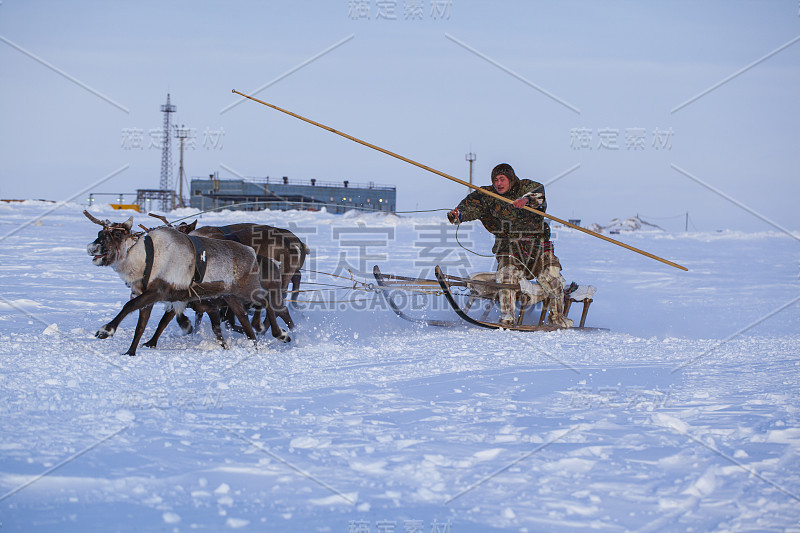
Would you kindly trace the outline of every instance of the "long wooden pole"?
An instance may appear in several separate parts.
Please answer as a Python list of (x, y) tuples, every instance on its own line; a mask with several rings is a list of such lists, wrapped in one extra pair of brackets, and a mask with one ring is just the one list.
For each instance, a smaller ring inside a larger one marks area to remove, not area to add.
[[(440, 176), (508, 203), (513, 203), (513, 201), (493, 192), (459, 179), (428, 166), (362, 140), (292, 112), (234, 90), (232, 92), (303, 121), (395, 158)], [(522, 208), (569, 227), (627, 249), (681, 270), (688, 271), (686, 267), (660, 257), (593, 231), (581, 227), (546, 213), (524, 205)]]

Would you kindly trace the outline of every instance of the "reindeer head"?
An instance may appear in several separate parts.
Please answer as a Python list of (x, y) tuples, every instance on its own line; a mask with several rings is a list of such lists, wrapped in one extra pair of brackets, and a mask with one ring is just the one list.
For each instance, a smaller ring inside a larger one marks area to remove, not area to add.
[(93, 256), (93, 264), (100, 266), (107, 266), (115, 264), (121, 256), (122, 251), (127, 248), (126, 243), (132, 236), (131, 230), (133, 223), (133, 216), (123, 223), (112, 223), (108, 220), (99, 220), (86, 211), (84, 211), (85, 216), (95, 223), (104, 227), (99, 231), (97, 239), (87, 246), (87, 253)]

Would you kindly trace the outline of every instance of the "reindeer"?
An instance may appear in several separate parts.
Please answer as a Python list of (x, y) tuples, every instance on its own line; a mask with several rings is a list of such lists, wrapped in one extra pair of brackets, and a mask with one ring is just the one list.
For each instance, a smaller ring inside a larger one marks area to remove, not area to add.
[[(96, 266), (111, 266), (131, 289), (133, 298), (127, 302), (117, 316), (98, 330), (96, 336), (104, 339), (112, 336), (124, 318), (133, 311), (140, 311), (132, 343), (126, 354), (133, 356), (149, 319), (153, 304), (157, 302), (190, 302), (201, 299), (222, 298), (240, 321), (248, 337), (254, 341), (256, 337), (249, 323), (241, 300), (254, 302), (266, 308), (273, 336), (283, 342), (290, 342), (290, 338), (277, 324), (274, 311), (260, 282), (255, 251), (251, 248), (242, 244), (225, 240), (198, 238), (196, 242), (172, 228), (165, 227), (153, 229), (147, 235), (132, 232), (133, 217), (122, 223), (112, 223), (107, 220), (100, 221), (85, 210), (85, 216), (102, 227), (96, 240), (87, 246), (87, 252)], [(198, 260), (197, 247), (203, 248), (203, 269)]]
[[(293, 295), (298, 294), (301, 277), (300, 269), (309, 250), (306, 245), (289, 230), (269, 226), (244, 223), (219, 227), (211, 226), (196, 228), (197, 220), (190, 224), (182, 223), (174, 227), (183, 233), (197, 237), (204, 237), (229, 240), (242, 243), (251, 247), (256, 251), (260, 270), (262, 287), (268, 290), (276, 316), (282, 318), (290, 329), (294, 329), (294, 324), (282, 298), (291, 279), (293, 286)], [(230, 328), (235, 331), (243, 333), (243, 329), (235, 325), (234, 317), (219, 299), (215, 301), (194, 301), (187, 306), (195, 311), (195, 328), (199, 327), (203, 314), (208, 314), (218, 341), (224, 346), (224, 340), (221, 333), (221, 317), (219, 311), (224, 310), (223, 314)], [(184, 308), (168, 308), (161, 320), (155, 334), (144, 346), (154, 347), (159, 337), (173, 316), (185, 334), (192, 333), (193, 328), (187, 317), (183, 313)], [(257, 305), (251, 324), (255, 332), (262, 333), (266, 330), (261, 321), (260, 309)], [(150, 215), (160, 220), (170, 227), (174, 226), (165, 217), (151, 213)], [(276, 271), (275, 261), (280, 262), (280, 273)]]
[[(153, 336), (143, 345), (152, 348), (156, 347), (158, 339), (174, 316), (183, 331), (187, 334), (192, 333), (193, 329), (188, 319), (183, 313), (185, 306), (193, 309), (196, 315), (195, 327), (197, 327), (204, 313), (208, 315), (218, 342), (225, 348), (226, 344), (222, 334), (221, 325), (223, 315), (231, 330), (241, 333), (247, 333), (243, 326), (236, 326), (234, 319), (237, 318), (221, 297), (211, 299), (203, 299), (189, 302), (184, 306), (174, 305), (168, 307), (160, 321)], [(261, 286), (265, 290), (269, 305), (276, 317), (281, 318), (291, 330), (295, 327), (282, 296), (278, 267), (272, 259), (257, 256)], [(251, 325), (254, 331), (262, 334), (266, 329), (260, 320), (260, 308)]]
[(204, 237), (233, 240), (252, 247), (259, 256), (268, 257), (280, 263), (282, 292), (286, 293), (289, 283), (292, 282), (292, 299), (296, 300), (301, 280), (301, 269), (310, 250), (295, 234), (286, 229), (250, 223), (241, 223), (224, 226), (204, 226), (197, 229), (197, 220), (189, 224), (181, 223), (175, 228), (184, 233)]
[[(249, 223), (242, 223), (225, 226), (206, 226), (197, 228), (197, 219), (190, 224), (180, 223), (175, 228), (188, 235), (230, 240), (250, 246), (257, 252), (262, 274), (262, 286), (270, 290), (271, 295), (274, 299), (274, 310), (277, 316), (283, 319), (289, 328), (293, 330), (294, 324), (282, 298), (278, 299), (274, 292), (274, 261), (280, 262), (280, 273), (279, 292), (284, 296), (291, 281), (293, 300), (296, 300), (301, 280), (301, 268), (310, 249), (295, 235), (287, 229)], [(188, 307), (195, 309), (195, 327), (199, 326), (204, 312), (209, 314), (213, 328), (216, 333), (214, 306), (203, 303), (196, 303)], [(192, 332), (192, 327), (188, 319), (179, 311), (175, 317), (182, 330), (187, 334)], [(251, 324), (256, 332), (261, 333), (266, 330), (261, 321), (260, 308), (256, 308)], [(224, 314), (230, 327), (235, 331), (242, 332), (241, 328), (236, 326), (229, 312)], [(150, 214), (155, 217), (170, 225), (164, 217)], [(168, 320), (165, 315), (161, 320)]]

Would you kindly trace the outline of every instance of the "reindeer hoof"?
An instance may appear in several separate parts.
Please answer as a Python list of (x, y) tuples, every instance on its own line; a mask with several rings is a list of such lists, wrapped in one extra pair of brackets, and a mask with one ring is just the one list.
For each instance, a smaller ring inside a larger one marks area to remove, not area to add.
[(284, 343), (289, 343), (291, 340), (291, 338), (285, 330), (281, 330), (281, 334), (276, 337), (276, 339)]
[(141, 345), (144, 347), (149, 348), (156, 348), (156, 343), (151, 341), (149, 341)]
[(115, 329), (111, 328), (106, 327), (108, 326), (102, 326), (95, 334), (96, 338), (104, 339), (109, 338), (113, 336), (115, 332)]
[(135, 350), (130, 350), (126, 352), (122, 355), (127, 355), (132, 357), (136, 356), (136, 354)]
[(181, 313), (180, 314), (176, 314), (175, 319), (184, 334), (188, 334), (192, 333), (193, 328), (189, 319)]

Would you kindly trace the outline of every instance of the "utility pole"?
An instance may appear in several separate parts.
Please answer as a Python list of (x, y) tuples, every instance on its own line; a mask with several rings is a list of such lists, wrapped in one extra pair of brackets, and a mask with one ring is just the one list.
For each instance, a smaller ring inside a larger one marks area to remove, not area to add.
[(182, 125), (180, 128), (176, 128), (176, 138), (178, 138), (180, 142), (180, 154), (179, 177), (178, 176), (179, 184), (178, 203), (178, 207), (185, 207), (183, 192), (183, 187), (185, 178), (184, 167), (184, 140), (189, 137), (189, 130)]
[[(466, 159), (469, 163), (469, 183), (472, 184), (473, 182), (473, 162), (477, 159), (476, 154), (470, 151), (465, 157)], [(468, 188), (469, 191), (473, 190), (470, 188)]]

